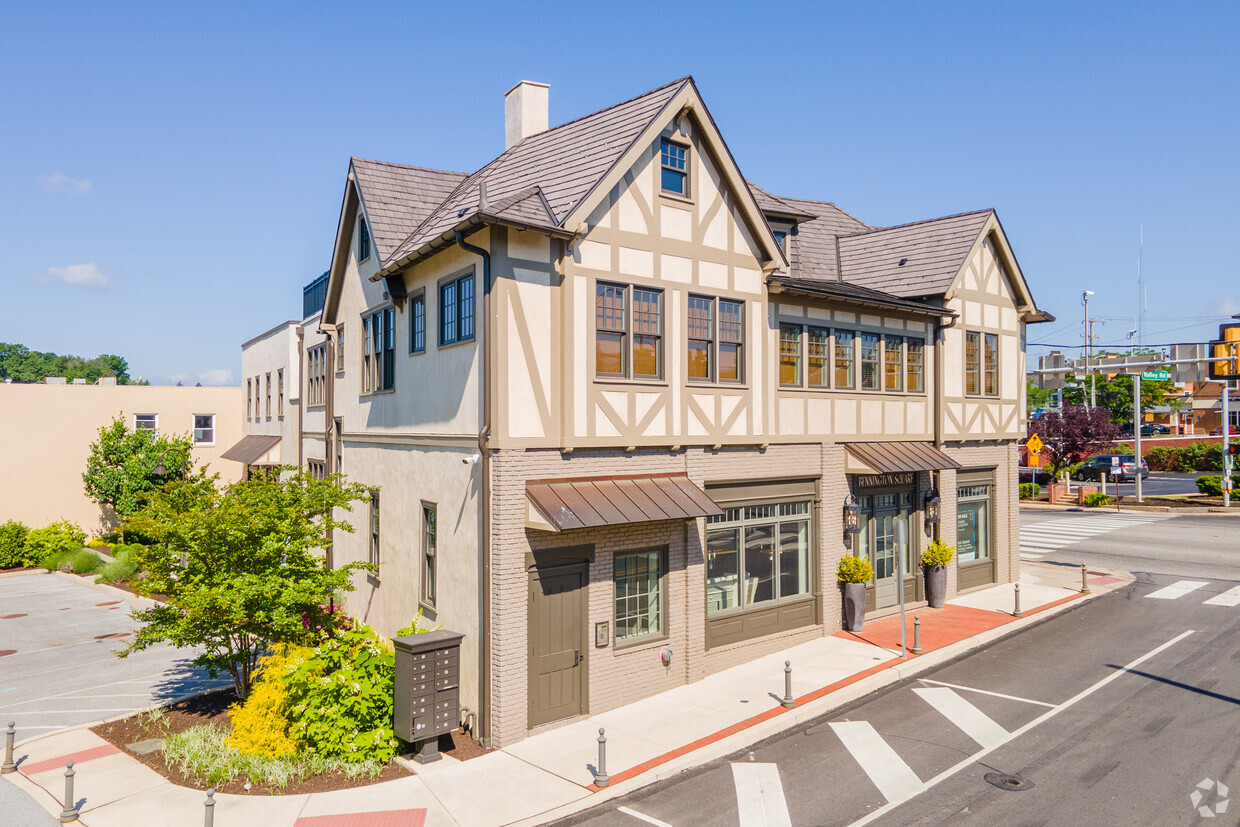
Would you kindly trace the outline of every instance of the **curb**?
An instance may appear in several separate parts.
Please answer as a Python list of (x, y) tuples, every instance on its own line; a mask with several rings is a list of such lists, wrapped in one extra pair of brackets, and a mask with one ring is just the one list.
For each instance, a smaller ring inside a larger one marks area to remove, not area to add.
[(510, 823), (507, 827), (534, 827), (584, 811), (725, 756), (811, 721), (876, 691), (947, 662), (997, 640), (1016, 633), (1062, 612), (1127, 585), (1127, 581), (1092, 588), (1089, 594), (1076, 593), (1025, 612), (1023, 617), (920, 656), (912, 656), (903, 664), (898, 656), (877, 666), (876, 671), (859, 673), (838, 683), (849, 682), (822, 696), (804, 700), (822, 689), (799, 698), (791, 711), (776, 707), (751, 718), (752, 724), (738, 731), (721, 730), (726, 735), (710, 742), (711, 736), (699, 740), (709, 742), (694, 750), (601, 789), (585, 787), (589, 795), (560, 807)]

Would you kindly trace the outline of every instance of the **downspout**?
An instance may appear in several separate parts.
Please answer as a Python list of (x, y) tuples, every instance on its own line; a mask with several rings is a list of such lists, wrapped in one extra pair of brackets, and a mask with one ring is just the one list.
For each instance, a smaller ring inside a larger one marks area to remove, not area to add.
[[(955, 325), (958, 317), (954, 315), (947, 317), (940, 317), (937, 323), (935, 337), (935, 393), (936, 399), (935, 410), (934, 433), (935, 448), (942, 450), (944, 443), (942, 422), (944, 417), (945, 399), (943, 380), (945, 372), (945, 351), (943, 331)], [(939, 492), (940, 503), (943, 497), (941, 481), (941, 471), (937, 470), (933, 472), (933, 489)], [(941, 523), (934, 526), (934, 540), (941, 539)]]
[(460, 248), (481, 258), (483, 290), (482, 297), (482, 346), (479, 351), (482, 392), (482, 421), (477, 440), (480, 463), (480, 489), (482, 524), (480, 551), (482, 574), (480, 586), (481, 622), (479, 651), (480, 689), (479, 741), (489, 748), (491, 741), (492, 713), (490, 702), (491, 688), (490, 650), (491, 646), (491, 550), (490, 460), (488, 444), (491, 427), (491, 255), (486, 249), (466, 243), (462, 231), (456, 230), (455, 241)]
[(304, 329), (303, 325), (298, 325), (296, 330), (297, 344), (297, 363), (298, 369), (297, 373), (299, 382), (298, 393), (297, 426), (296, 432), (297, 450), (297, 465), (299, 470), (303, 470), (304, 460), (303, 436), (305, 399), (302, 388), (302, 378), (304, 374)]
[[(325, 387), (324, 394), (324, 442), (325, 450), (324, 465), (328, 476), (339, 471), (334, 465), (335, 450), (331, 437), (334, 427), (335, 341), (335, 324), (319, 324), (319, 330), (328, 335), (324, 352)], [(328, 529), (328, 546), (325, 557), (326, 566), (329, 570), (334, 568), (334, 530)]]

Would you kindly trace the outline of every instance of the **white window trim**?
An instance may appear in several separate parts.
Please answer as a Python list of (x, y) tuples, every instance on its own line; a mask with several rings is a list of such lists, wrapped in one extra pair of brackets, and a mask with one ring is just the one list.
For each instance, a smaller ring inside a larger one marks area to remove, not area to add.
[[(191, 419), (191, 437), (194, 438), (193, 447), (208, 447), (216, 445), (216, 415), (213, 413), (194, 413)], [(198, 430), (196, 426), (196, 419), (200, 416), (209, 416), (211, 419), (211, 429), (212, 437), (211, 441), (197, 441), (194, 433)]]
[(150, 414), (142, 413), (144, 414), (134, 413), (133, 415), (133, 430), (138, 431), (137, 420), (138, 416), (153, 416), (155, 424), (154, 431), (156, 438), (159, 434), (159, 417), (158, 413)]

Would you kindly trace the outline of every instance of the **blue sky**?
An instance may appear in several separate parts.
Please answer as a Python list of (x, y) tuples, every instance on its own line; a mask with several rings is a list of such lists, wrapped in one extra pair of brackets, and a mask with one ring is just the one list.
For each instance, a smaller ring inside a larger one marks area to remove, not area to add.
[(870, 224), (887, 225), (995, 206), (1039, 303), (1060, 321), (1031, 328), (1029, 342), (1080, 343), (1081, 289), (1093, 289), (1100, 344), (1123, 343), (1136, 311), (1138, 228), (1144, 224), (1148, 343), (1203, 340), (1226, 314), (1240, 312), (1240, 268), (1234, 250), (1240, 216), (1240, 57), (1240, 3), (1101, 3), (521, 4), (247, 3), (9, 3), (0, 8), (0, 300), (0, 340), (63, 353), (118, 353), (151, 382), (237, 383), (242, 342), (300, 313), (300, 288), (328, 266), (349, 155), (471, 172), (503, 150), (502, 94), (522, 77), (550, 83), (552, 125), (692, 73), (745, 175), (776, 193), (834, 201)]

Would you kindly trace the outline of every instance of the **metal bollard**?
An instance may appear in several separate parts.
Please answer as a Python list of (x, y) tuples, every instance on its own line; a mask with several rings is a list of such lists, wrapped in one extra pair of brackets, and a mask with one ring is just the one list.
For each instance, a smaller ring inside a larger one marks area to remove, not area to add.
[(15, 736), (15, 721), (9, 721), (6, 730), (6, 738), (4, 762), (0, 769), (0, 774), (8, 774), (16, 771), (16, 766), (13, 760)]
[(213, 827), (214, 819), (214, 807), (216, 803), (214, 799), (215, 790), (212, 788), (207, 791), (207, 797), (204, 803), (204, 827)]
[(606, 745), (605, 728), (600, 727), (598, 740), (598, 766), (594, 776), (594, 780), (595, 786), (602, 788), (607, 786), (610, 780), (605, 765), (605, 755)]
[(923, 653), (920, 638), (920, 621), (919, 616), (915, 615), (914, 620), (914, 642), (912, 650), (911, 650), (914, 655), (919, 655)]
[(73, 768), (74, 761), (70, 760), (66, 762), (65, 781), (64, 808), (59, 818), (61, 823), (65, 823), (77, 821), (79, 813), (75, 804), (74, 791), (74, 779), (75, 771)]
[(1018, 582), (1014, 584), (1014, 600), (1015, 602), (1013, 616), (1019, 618), (1023, 616), (1020, 603), (1020, 584)]
[(790, 665), (790, 661), (786, 660), (784, 672), (785, 680), (785, 691), (784, 696), (780, 703), (783, 708), (790, 709), (794, 707), (794, 701), (792, 693), (792, 671)]
[(1081, 580), (1082, 584), (1081, 589), (1081, 593), (1086, 594), (1090, 593), (1090, 587), (1088, 581), (1088, 573), (1086, 564), (1081, 564)]

